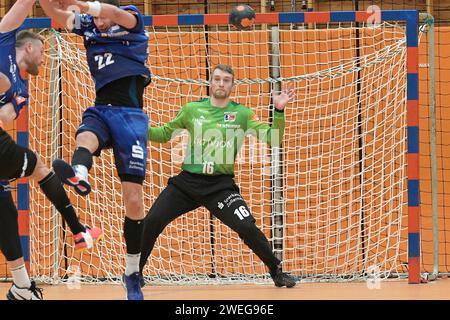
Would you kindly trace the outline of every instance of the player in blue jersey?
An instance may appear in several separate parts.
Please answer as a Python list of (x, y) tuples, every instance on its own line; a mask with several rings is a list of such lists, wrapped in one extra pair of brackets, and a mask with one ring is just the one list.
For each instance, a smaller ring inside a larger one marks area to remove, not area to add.
[(41, 5), (48, 16), (75, 33), (83, 37), (89, 69), (95, 82), (96, 95), (95, 106), (87, 108), (83, 114), (82, 122), (76, 133), (76, 148), (70, 165), (62, 160), (55, 161), (53, 165), (55, 170), (65, 183), (73, 186), (80, 195), (87, 195), (91, 189), (88, 180), (88, 173), (91, 168), (93, 156), (100, 156), (102, 149), (113, 148), (117, 172), (121, 182), (126, 215), (124, 223), (124, 237), (127, 248), (126, 267), (123, 282), (127, 290), (127, 298), (131, 300), (142, 300), (143, 295), (139, 285), (140, 280), (139, 268), (140, 250), (144, 213), (142, 184), (144, 180), (146, 167), (148, 117), (143, 111), (143, 91), (150, 81), (150, 72), (146, 65), (148, 54), (148, 36), (145, 29), (142, 15), (134, 5), (120, 7), (118, 0), (87, 2), (71, 0), (52, 1), (48, 0), (40, 0)]
[[(30, 177), (36, 181), (48, 199), (52, 202), (68, 224), (74, 235), (75, 248), (81, 250), (92, 247), (94, 241), (101, 236), (101, 230), (97, 228), (88, 229), (80, 223), (60, 180), (56, 174), (48, 168), (34, 152), (18, 145), (0, 125), (0, 248), (5, 257), (13, 278), (13, 284), (7, 294), (7, 298), (11, 300), (37, 300), (42, 299), (41, 291), (29, 277), (25, 266), (18, 229), (18, 213), (11, 194), (10, 180), (25, 177)], [(19, 31), (21, 26), (36, 0), (18, 0), (0, 22), (0, 124), (8, 124), (18, 117), (20, 110), (27, 104), (28, 94), (28, 84), (20, 71), (33, 75), (38, 75), (40, 66), (43, 61), (43, 44), (41, 38), (36, 34), (25, 30)]]

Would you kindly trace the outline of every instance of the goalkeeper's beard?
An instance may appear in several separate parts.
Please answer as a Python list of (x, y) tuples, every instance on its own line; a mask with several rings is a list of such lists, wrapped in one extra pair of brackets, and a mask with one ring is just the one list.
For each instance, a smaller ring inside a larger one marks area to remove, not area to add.
[(230, 93), (223, 89), (218, 89), (214, 92), (213, 93), (213, 97), (216, 99), (225, 99), (229, 98), (230, 94)]

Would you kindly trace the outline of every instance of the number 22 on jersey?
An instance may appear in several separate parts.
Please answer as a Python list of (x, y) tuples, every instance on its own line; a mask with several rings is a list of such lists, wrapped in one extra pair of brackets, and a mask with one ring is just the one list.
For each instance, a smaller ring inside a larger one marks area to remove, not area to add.
[(96, 55), (94, 59), (95, 59), (96, 62), (98, 62), (98, 70), (100, 70), (107, 66), (112, 64), (116, 62), (112, 59), (112, 54), (110, 53), (105, 53), (101, 55)]

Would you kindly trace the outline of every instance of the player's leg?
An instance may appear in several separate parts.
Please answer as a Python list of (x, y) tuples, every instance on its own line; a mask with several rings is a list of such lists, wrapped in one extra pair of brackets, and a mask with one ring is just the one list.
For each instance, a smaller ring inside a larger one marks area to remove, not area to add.
[(26, 268), (22, 252), (18, 226), (18, 213), (13, 201), (8, 181), (0, 181), (0, 249), (6, 259), (8, 267), (12, 275), (13, 283), (6, 296), (8, 300), (38, 300), (42, 299), (41, 289), (37, 288), (34, 282), (30, 280)]
[(143, 296), (140, 286), (139, 263), (141, 250), (142, 232), (142, 225), (144, 216), (143, 195), (142, 185), (145, 177), (147, 152), (147, 139), (148, 117), (140, 108), (128, 108), (112, 107), (103, 109), (103, 114), (110, 130), (111, 138), (111, 142), (114, 153), (116, 169), (122, 184), (122, 191), (125, 208), (124, 235), (126, 247), (126, 269), (123, 278), (123, 282), (127, 290), (127, 298), (130, 300), (142, 300)]
[(110, 136), (108, 127), (105, 124), (105, 120), (101, 108), (91, 107), (86, 110), (83, 114), (83, 119), (76, 133), (76, 148), (73, 154), (71, 164), (59, 159), (55, 160), (53, 163), (54, 170), (63, 182), (73, 187), (78, 194), (85, 196), (90, 193), (91, 187), (88, 181), (89, 172), (92, 167), (93, 160), (93, 156), (100, 156), (101, 150), (110, 146)]
[(284, 286), (291, 287), (295, 286), (296, 282), (295, 278), (281, 271), (281, 261), (274, 255), (268, 240), (262, 231), (256, 226), (255, 221), (246, 203), (242, 197), (237, 187), (223, 190), (211, 196), (204, 205), (210, 212), (226, 225), (236, 232), (244, 242), (263, 262), (268, 268), (271, 276), (276, 286)]
[[(2, 130), (0, 132), (0, 147), (2, 151), (0, 157), (1, 161), (0, 178), (11, 179), (25, 177), (29, 176), (38, 182), (40, 187), (44, 193), (60, 213), (69, 226), (74, 235), (77, 249), (92, 248), (90, 234), (86, 235), (86, 229), (78, 220), (76, 213), (69, 200), (59, 178), (51, 171), (47, 167), (34, 152), (26, 148), (17, 145), (7, 133)], [(93, 229), (92, 238), (97, 239), (102, 232), (98, 229)]]
[(37, 181), (42, 191), (60, 213), (68, 225), (74, 236), (75, 246), (75, 251), (80, 251), (92, 248), (95, 242), (102, 238), (102, 232), (100, 228), (96, 227), (88, 227), (81, 224), (74, 208), (72, 205), (62, 184), (60, 178), (43, 163), (39, 156), (36, 156), (36, 164), (31, 177), (36, 181)]
[(141, 250), (141, 256), (139, 266), (139, 270), (141, 274), (152, 251), (155, 243), (158, 237), (169, 223), (182, 215), (199, 207), (201, 205), (195, 201), (178, 188), (171, 184), (169, 179), (169, 184), (160, 194), (153, 204), (144, 220), (143, 232)]
[(143, 192), (142, 183), (136, 183), (124, 180), (122, 179), (122, 192), (125, 209), (125, 214), (126, 212), (123, 228), (123, 232), (126, 245), (126, 266), (125, 275), (128, 276), (139, 271), (139, 262), (141, 251), (141, 239), (144, 215), (143, 196)]
[(193, 202), (173, 186), (169, 185), (161, 194), (153, 205), (145, 219), (136, 214), (141, 208), (143, 212), (142, 188), (138, 189), (135, 183), (126, 182), (122, 182), (123, 196), (127, 214), (124, 224), (124, 235), (127, 247), (126, 264), (126, 269), (123, 278), (123, 283), (127, 291), (127, 300), (142, 300), (143, 296), (141, 288), (144, 284), (142, 275), (142, 271), (149, 256), (156, 240), (167, 224), (177, 217), (199, 206)]

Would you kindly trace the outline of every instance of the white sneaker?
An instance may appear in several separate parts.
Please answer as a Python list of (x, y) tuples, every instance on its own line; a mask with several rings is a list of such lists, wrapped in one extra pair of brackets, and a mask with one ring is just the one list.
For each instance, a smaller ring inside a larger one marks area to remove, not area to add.
[(42, 289), (37, 287), (34, 281), (31, 281), (31, 286), (28, 288), (20, 288), (13, 284), (9, 290), (6, 296), (7, 300), (42, 300), (43, 298)]

